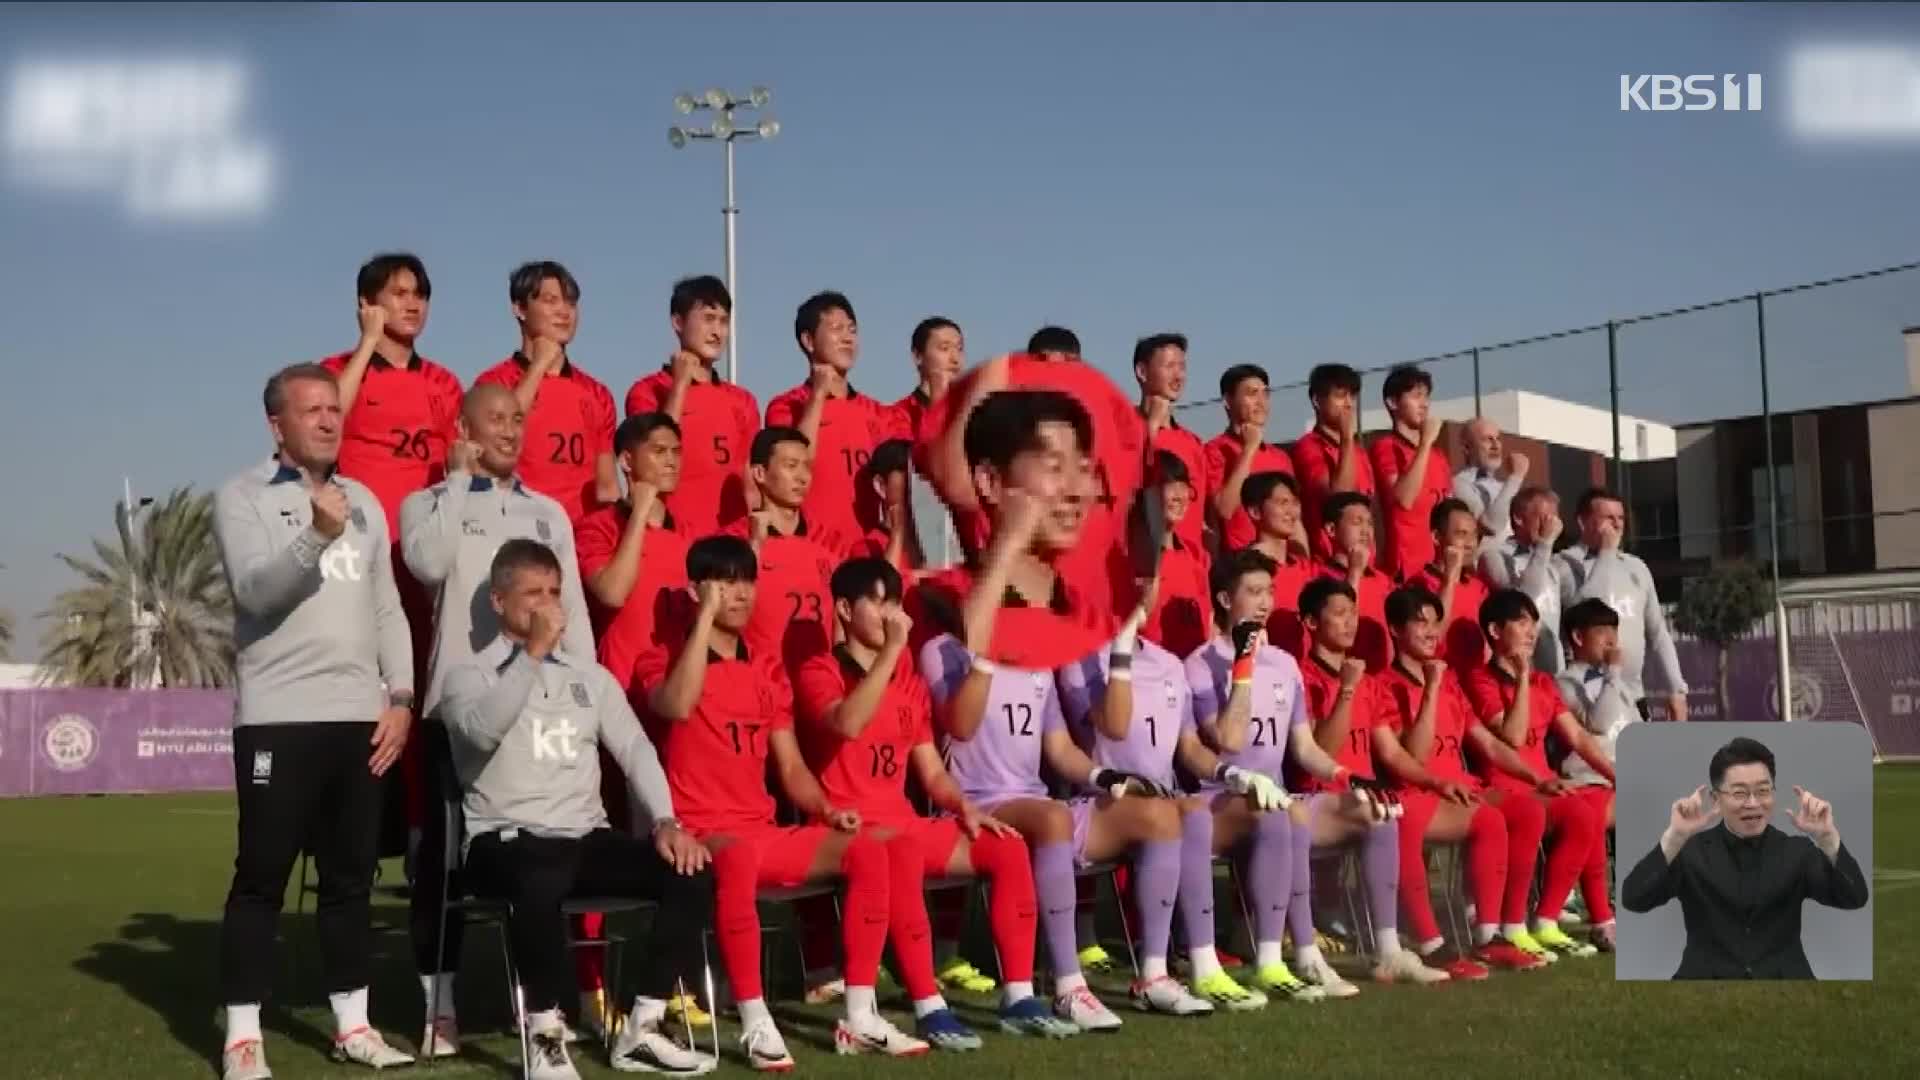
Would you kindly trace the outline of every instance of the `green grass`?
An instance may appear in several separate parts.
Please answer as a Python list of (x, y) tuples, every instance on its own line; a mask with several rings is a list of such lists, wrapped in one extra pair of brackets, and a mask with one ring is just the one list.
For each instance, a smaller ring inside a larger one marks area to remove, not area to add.
[[(1367, 986), (1355, 1000), (1185, 1021), (1132, 1014), (1120, 1034), (1050, 1043), (989, 1035), (985, 1051), (902, 1062), (835, 1058), (826, 1048), (831, 1012), (784, 1007), (781, 1014), (803, 1076), (1138, 1075), (1228, 1076), (1457, 1077), (1812, 1077), (1913, 1075), (1920, 1058), (1910, 1027), (1920, 972), (1920, 879), (1896, 872), (1920, 870), (1920, 768), (1877, 769), (1876, 866), (1893, 872), (1876, 880), (1876, 981), (1871, 984), (1729, 985), (1615, 984), (1609, 959), (1563, 963), (1548, 972), (1431, 989)], [(218, 919), (231, 864), (234, 824), (229, 796), (23, 800), (0, 803), (1, 1014), (12, 1021), (2, 1078), (211, 1077), (217, 1043), (215, 976)], [(311, 922), (284, 918), (278, 1005), (268, 1008), (269, 1054), (279, 1077), (365, 1076), (324, 1059), (331, 1020), (319, 991)], [(460, 1001), (469, 1032), (467, 1059), (432, 1071), (452, 1078), (507, 1076), (518, 1056), (504, 1030), (504, 1001), (492, 937), (475, 934), (469, 941)], [(381, 934), (373, 1006), (375, 1023), (409, 1046), (418, 1033), (421, 1003), (404, 934)], [(382, 897), (375, 921), (394, 924), (404, 917), (397, 901)], [(986, 1027), (988, 1002), (955, 1003)], [(603, 1065), (582, 1061), (585, 1076), (616, 1076)], [(734, 1062), (723, 1073), (748, 1075)]]

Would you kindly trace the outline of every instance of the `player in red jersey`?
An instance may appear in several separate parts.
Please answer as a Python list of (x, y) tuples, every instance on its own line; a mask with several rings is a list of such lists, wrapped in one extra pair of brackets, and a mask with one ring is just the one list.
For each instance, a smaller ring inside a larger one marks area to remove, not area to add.
[(1164, 333), (1141, 338), (1134, 347), (1133, 372), (1142, 392), (1138, 410), (1145, 427), (1148, 454), (1170, 453), (1181, 462), (1192, 486), (1191, 499), (1200, 503), (1178, 523), (1182, 543), (1196, 552), (1205, 551), (1205, 508), (1211, 500), (1211, 491), (1206, 487), (1207, 469), (1205, 448), (1197, 435), (1180, 424), (1172, 412), (1186, 385), (1188, 340), (1184, 334)]
[(1077, 334), (1065, 327), (1049, 325), (1036, 330), (1030, 337), (1025, 350), (1027, 354), (1045, 362), (1082, 362), (1082, 346)]
[(1203, 481), (1222, 553), (1250, 545), (1258, 534), (1243, 504), (1242, 487), (1249, 476), (1266, 472), (1294, 473), (1296, 467), (1282, 446), (1266, 441), (1266, 427), (1270, 413), (1269, 377), (1265, 369), (1252, 363), (1232, 366), (1220, 377), (1220, 393), (1227, 420), (1227, 429), (1204, 445), (1205, 472)]
[(1145, 534), (1144, 507), (1138, 500), (1130, 520), (1129, 543), (1113, 559), (1114, 609), (1132, 611), (1143, 599), (1143, 581), (1157, 576), (1158, 586), (1139, 636), (1164, 648), (1181, 659), (1215, 636), (1210, 584), (1211, 560), (1199, 546), (1186, 541), (1181, 525), (1196, 514), (1193, 481), (1181, 459), (1169, 451), (1157, 452), (1152, 482), (1140, 498), (1159, 498), (1166, 526), (1156, 574), (1151, 571), (1142, 547), (1148, 540)]
[(1269, 642), (1298, 659), (1305, 657), (1305, 641), (1298, 610), (1299, 596), (1305, 585), (1319, 574), (1309, 555), (1310, 547), (1303, 522), (1296, 480), (1289, 472), (1270, 471), (1249, 476), (1241, 489), (1243, 506), (1256, 527), (1256, 538), (1250, 546), (1273, 562), (1272, 609), (1266, 628)]
[[(751, 1066), (760, 1071), (788, 1071), (794, 1064), (762, 996), (760, 923), (755, 900), (757, 889), (839, 878), (845, 885), (842, 927), (848, 988), (846, 1018), (835, 1027), (835, 1047), (842, 1053), (876, 1052), (899, 1057), (925, 1053), (930, 1046), (899, 1031), (878, 1013), (873, 992), (887, 931), (892, 860), (922, 858), (916, 845), (902, 836), (888, 841), (863, 830), (859, 811), (832, 803), (808, 770), (794, 732), (792, 690), (778, 662), (751, 649), (744, 635), (755, 604), (757, 558), (747, 542), (739, 537), (713, 536), (696, 541), (687, 552), (687, 573), (699, 597), (696, 613), (671, 633), (672, 646), (652, 650), (640, 660), (638, 680), (653, 716), (667, 725), (664, 763), (675, 808), (687, 828), (711, 850), (715, 892), (714, 929), (742, 1022), (741, 1047)], [(776, 826), (774, 798), (767, 785), (769, 761), (787, 800), (814, 825)]]
[(745, 635), (749, 648), (779, 660), (789, 674), (809, 657), (829, 651), (831, 644), (829, 577), (850, 544), (826, 527), (816, 526), (805, 506), (813, 474), (805, 436), (793, 428), (771, 426), (756, 434), (749, 452), (750, 474), (762, 507), (728, 529), (725, 534), (749, 539), (759, 559), (757, 601)]
[(911, 578), (926, 561), (911, 503), (909, 483), (911, 444), (906, 438), (895, 438), (878, 445), (860, 477), (857, 513), (863, 528), (863, 536), (853, 543), (848, 555), (860, 557), (870, 556), (884, 558), (905, 577)]
[(911, 442), (919, 433), (921, 422), (934, 401), (942, 398), (965, 366), (964, 336), (958, 324), (945, 316), (932, 316), (921, 321), (912, 332), (910, 346), (918, 379), (916, 389), (892, 405), (892, 436)]
[(1477, 517), (1466, 503), (1450, 496), (1436, 503), (1430, 513), (1430, 529), (1437, 558), (1416, 570), (1407, 583), (1423, 586), (1442, 601), (1445, 659), (1457, 671), (1470, 671), (1484, 663), (1487, 650), (1486, 639), (1480, 628), (1479, 612), (1492, 587), (1478, 569), (1481, 554), (1494, 548), (1495, 540), (1482, 541)]
[(1373, 511), (1369, 498), (1357, 492), (1340, 492), (1328, 497), (1320, 515), (1324, 522), (1319, 543), (1327, 550), (1336, 553), (1318, 566), (1318, 575), (1343, 580), (1357, 593), (1360, 622), (1353, 654), (1366, 662), (1368, 673), (1383, 671), (1391, 657), (1391, 642), (1386, 630), (1385, 599), (1393, 584), (1373, 565), (1374, 535)]
[(858, 325), (849, 300), (842, 293), (827, 291), (809, 298), (799, 307), (795, 320), (795, 339), (809, 366), (808, 380), (770, 400), (766, 412), (766, 427), (791, 427), (804, 434), (812, 451), (813, 481), (805, 507), (811, 522), (840, 536), (855, 537), (861, 534), (853, 509), (858, 475), (879, 443), (893, 435), (896, 421), (890, 408), (853, 389), (849, 377), (858, 357)]
[(1315, 415), (1315, 425), (1292, 446), (1293, 471), (1299, 479), (1310, 535), (1316, 545), (1316, 554), (1324, 560), (1335, 553), (1321, 533), (1322, 511), (1330, 495), (1356, 491), (1371, 500), (1376, 486), (1367, 453), (1359, 440), (1359, 413), (1360, 375), (1353, 369), (1340, 363), (1316, 366), (1309, 374), (1309, 396)]
[(1379, 485), (1386, 536), (1378, 557), (1378, 566), (1392, 580), (1406, 582), (1436, 558), (1436, 547), (1429, 523), (1435, 504), (1451, 495), (1452, 479), (1444, 453), (1437, 448), (1443, 424), (1429, 410), (1433, 379), (1426, 371), (1411, 365), (1399, 365), (1388, 371), (1383, 387), (1383, 399), (1392, 423), (1391, 430), (1374, 439), (1368, 451), (1371, 469)]
[(1495, 591), (1481, 607), (1481, 624), (1492, 649), (1488, 663), (1468, 674), (1463, 684), (1479, 719), (1516, 753), (1519, 771), (1495, 761), (1483, 772), (1493, 784), (1531, 796), (1535, 791), (1546, 796), (1547, 843), (1545, 876), (1531, 929), (1502, 926), (1509, 940), (1525, 949), (1529, 943), (1556, 954), (1586, 957), (1598, 953), (1593, 945), (1576, 941), (1559, 928), (1558, 917), (1577, 877), (1592, 920), (1599, 924), (1611, 919), (1602, 822), (1589, 802), (1578, 796), (1549, 766), (1545, 745), (1551, 732), (1610, 784), (1614, 778), (1611, 761), (1570, 712), (1551, 676), (1531, 669), (1539, 621), (1533, 602), (1517, 589)]
[(521, 333), (521, 347), (509, 358), (479, 374), (475, 383), (498, 383), (514, 390), (526, 417), (521, 479), (528, 487), (559, 501), (575, 524), (592, 508), (618, 500), (620, 493), (612, 445), (617, 414), (609, 390), (574, 364), (566, 349), (578, 330), (580, 287), (574, 276), (556, 261), (526, 263), (511, 273), (508, 296)]
[(747, 515), (749, 495), (746, 462), (750, 441), (760, 425), (759, 404), (749, 390), (726, 382), (715, 369), (731, 333), (732, 301), (724, 283), (709, 274), (676, 281), (669, 302), (670, 319), (678, 348), (665, 366), (635, 382), (626, 393), (625, 412), (630, 417), (649, 412), (662, 412), (678, 424), (684, 448), (682, 485), (663, 500), (686, 535), (697, 537), (714, 533)]
[(1416, 584), (1395, 591), (1387, 600), (1388, 619), (1396, 644), (1396, 661), (1379, 677), (1384, 694), (1385, 725), (1397, 739), (1400, 754), (1381, 757), (1401, 791), (1400, 900), (1418, 951), (1431, 957), (1444, 943), (1430, 901), (1424, 845), (1462, 843), (1468, 866), (1466, 881), (1476, 915), (1472, 958), (1460, 957), (1442, 967), (1455, 978), (1484, 978), (1487, 966), (1530, 971), (1546, 962), (1499, 936), (1501, 921), (1524, 924), (1531, 874), (1546, 823), (1541, 801), (1508, 790), (1487, 788), (1467, 770), (1468, 753), (1484, 760), (1509, 749), (1480, 724), (1442, 653), (1442, 605), (1438, 597)]

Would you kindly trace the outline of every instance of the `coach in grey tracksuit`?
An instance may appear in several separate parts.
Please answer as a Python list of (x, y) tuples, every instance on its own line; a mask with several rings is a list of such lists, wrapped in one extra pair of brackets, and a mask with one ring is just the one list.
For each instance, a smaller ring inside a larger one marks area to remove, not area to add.
[(1666, 690), (1669, 718), (1687, 720), (1686, 696), (1687, 686), (1651, 573), (1643, 561), (1619, 548), (1624, 528), (1624, 503), (1615, 495), (1601, 488), (1583, 494), (1576, 516), (1583, 540), (1557, 555), (1560, 566), (1563, 611), (1582, 599), (1597, 598), (1606, 602), (1619, 616), (1620, 678), (1624, 689), (1634, 701), (1644, 719), (1648, 716), (1644, 671), (1649, 655), (1655, 661), (1660, 685)]
[(1534, 669), (1556, 676), (1564, 664), (1560, 634), (1564, 570), (1551, 550), (1561, 532), (1557, 496), (1545, 488), (1529, 487), (1521, 489), (1512, 500), (1510, 523), (1502, 534), (1483, 541), (1480, 563), (1481, 572), (1495, 587), (1520, 589), (1534, 602), (1540, 621), (1533, 662)]
[(257, 1031), (233, 1031), (234, 1006), (255, 1017), (272, 984), (277, 918), (294, 858), (308, 842), (319, 873), (317, 920), (328, 990), (343, 1028), (363, 1027), (370, 952), (369, 903), (382, 803), (379, 777), (396, 761), (405, 741), (414, 685), (409, 634), (392, 574), (385, 514), (369, 489), (334, 472), (340, 437), (340, 408), (334, 378), (322, 368), (303, 364), (274, 375), (265, 394), (269, 425), (279, 444), (277, 455), (226, 482), (214, 497), (215, 534), (235, 608), (237, 703), (234, 738), (239, 847), (221, 934), (221, 981), (229, 1011), (230, 1043), (258, 1038)]
[[(670, 788), (653, 747), (614, 678), (599, 663), (556, 647), (564, 619), (557, 601), (562, 568), (549, 547), (520, 538), (503, 545), (492, 563), (490, 601), (500, 614), (501, 633), (475, 656), (449, 668), (440, 707), (463, 793), (468, 878), (479, 893), (512, 901), (510, 929), (537, 1053), (559, 1056), (559, 1009), (575, 988), (561, 903), (570, 896), (636, 897), (658, 901), (658, 909), (639, 954), (643, 960), (634, 1012), (615, 1049), (615, 1057), (632, 1056), (651, 1071), (683, 1072), (712, 1067), (646, 1032), (657, 1029), (678, 977), (691, 987), (702, 968), (702, 935), (711, 918), (712, 896), (706, 849), (675, 821)], [(648, 836), (610, 829), (601, 801), (599, 751), (603, 747), (619, 765), (651, 824)]]

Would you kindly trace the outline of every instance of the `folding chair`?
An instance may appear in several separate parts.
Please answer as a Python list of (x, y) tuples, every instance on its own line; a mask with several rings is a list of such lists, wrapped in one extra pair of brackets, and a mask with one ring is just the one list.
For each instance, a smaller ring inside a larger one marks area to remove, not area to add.
[(1373, 914), (1367, 901), (1362, 875), (1359, 842), (1354, 842), (1320, 852), (1316, 852), (1310, 861), (1312, 880), (1320, 880), (1331, 864), (1331, 870), (1338, 878), (1347, 925), (1354, 938), (1354, 954), (1363, 959), (1371, 959), (1375, 950)]
[[(1424, 855), (1428, 862), (1430, 887), (1436, 880), (1440, 885), (1447, 917), (1446, 931), (1454, 936), (1456, 950), (1463, 956), (1468, 955), (1474, 947), (1470, 921), (1465, 915), (1466, 862), (1464, 841), (1445, 843), (1428, 841), (1424, 845)], [(1439, 863), (1445, 864), (1445, 873), (1435, 873)]]
[(1133, 976), (1136, 980), (1141, 976), (1134, 934), (1128, 910), (1128, 899), (1119, 879), (1119, 871), (1125, 864), (1119, 861), (1104, 861), (1077, 867), (1075, 874), (1076, 881), (1092, 878), (1105, 877), (1112, 888)]

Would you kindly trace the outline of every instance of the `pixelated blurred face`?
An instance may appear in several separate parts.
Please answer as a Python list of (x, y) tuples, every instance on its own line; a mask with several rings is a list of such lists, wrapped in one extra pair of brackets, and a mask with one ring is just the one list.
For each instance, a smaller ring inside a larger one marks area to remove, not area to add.
[(858, 325), (846, 310), (831, 307), (821, 315), (815, 328), (811, 333), (803, 335), (802, 346), (812, 362), (825, 364), (842, 375), (850, 371), (856, 360), (858, 351)]
[(470, 400), (460, 419), (460, 424), (466, 438), (479, 446), (481, 468), (492, 476), (510, 476), (517, 468), (523, 448), (524, 415), (516, 397), (510, 393), (492, 393), (476, 404)]
[(1318, 617), (1305, 617), (1303, 621), (1316, 643), (1334, 652), (1345, 653), (1352, 649), (1359, 623), (1357, 604), (1343, 595), (1336, 594), (1329, 597)]
[(1144, 364), (1136, 368), (1136, 375), (1146, 395), (1177, 401), (1183, 393), (1187, 375), (1187, 355), (1185, 350), (1173, 345), (1165, 345), (1154, 351)]
[(1227, 410), (1230, 423), (1235, 426), (1250, 423), (1265, 426), (1270, 414), (1270, 390), (1265, 381), (1249, 376), (1232, 389), (1227, 398)]
[(491, 591), (492, 605), (507, 633), (522, 639), (529, 635), (536, 611), (559, 609), (561, 602), (561, 577), (556, 571), (545, 567), (530, 566), (519, 568), (512, 573), (506, 589)]
[(370, 302), (385, 312), (385, 334), (402, 343), (411, 343), (423, 330), (428, 316), (429, 302), (421, 293), (416, 275), (411, 269), (402, 268), (394, 271)]
[(513, 305), (515, 316), (522, 324), (524, 334), (529, 338), (547, 338), (565, 346), (573, 340), (578, 326), (578, 298), (569, 298), (561, 280), (556, 277), (547, 277), (525, 303)]
[(1091, 477), (1088, 463), (1073, 425), (1062, 421), (1042, 422), (1035, 431), (1035, 445), (1016, 454), (1004, 473), (983, 462), (975, 471), (976, 485), (984, 500), (1001, 515), (1009, 493), (1017, 493), (1040, 504), (1041, 514), (1035, 536), (1035, 549), (1054, 553), (1072, 548), (1083, 525)]
[(1523, 613), (1510, 621), (1493, 624), (1488, 630), (1491, 649), (1496, 656), (1511, 661), (1533, 656), (1538, 634), (1538, 621), (1531, 616)]
[(278, 413), (269, 417), (269, 426), (284, 454), (295, 463), (312, 468), (331, 467), (338, 460), (343, 414), (337, 385), (331, 379), (293, 378), (284, 381), (282, 407)]
[(1353, 504), (1344, 508), (1326, 527), (1330, 530), (1335, 557), (1343, 559), (1357, 546), (1371, 553), (1374, 543), (1374, 524), (1371, 508), (1364, 504)]
[(1724, 821), (1729, 830), (1738, 836), (1753, 837), (1765, 831), (1774, 806), (1774, 779), (1765, 764), (1756, 762), (1728, 766), (1714, 792)]
[(1298, 496), (1284, 485), (1276, 484), (1260, 507), (1259, 528), (1265, 533), (1273, 536), (1290, 537), (1299, 529), (1301, 518), (1301, 506)]
[(1215, 601), (1228, 612), (1228, 626), (1255, 620), (1264, 625), (1272, 613), (1274, 602), (1274, 585), (1272, 576), (1263, 570), (1253, 570), (1240, 575), (1231, 592), (1220, 592)]
[(660, 494), (670, 493), (677, 489), (681, 469), (682, 443), (680, 436), (670, 429), (663, 426), (654, 428), (642, 442), (625, 452), (622, 460), (630, 482), (652, 485)]
[(884, 644), (886, 620), (890, 614), (900, 608), (900, 600), (885, 598), (883, 585), (876, 583), (872, 593), (849, 604), (846, 600), (836, 601), (836, 612), (846, 628), (848, 637), (865, 647), (878, 650)]
[(1573, 652), (1575, 661), (1591, 664), (1603, 664), (1608, 654), (1618, 646), (1619, 631), (1617, 626), (1592, 626), (1573, 634)]
[(798, 442), (787, 441), (776, 444), (771, 450), (767, 464), (751, 466), (751, 472), (764, 497), (774, 505), (787, 510), (799, 509), (811, 487), (811, 455), (808, 447)]
[(698, 302), (684, 315), (671, 316), (672, 325), (681, 348), (694, 353), (709, 367), (718, 360), (724, 351), (731, 332), (731, 312), (716, 304)]
[(1423, 604), (1413, 618), (1404, 624), (1393, 628), (1393, 635), (1398, 652), (1417, 664), (1437, 657), (1442, 637), (1442, 623), (1439, 611), (1431, 606)]
[(945, 385), (957, 377), (964, 364), (964, 337), (958, 329), (947, 326), (940, 326), (929, 332), (924, 349), (915, 355), (915, 365), (922, 381), (930, 385)]
[(1165, 521), (1171, 526), (1183, 521), (1190, 510), (1194, 499), (1194, 493), (1191, 485), (1183, 480), (1172, 480), (1161, 484), (1160, 494)]
[(1430, 391), (1427, 387), (1415, 385), (1387, 403), (1389, 410), (1401, 425), (1416, 429), (1421, 428), (1427, 421), (1430, 410)]

